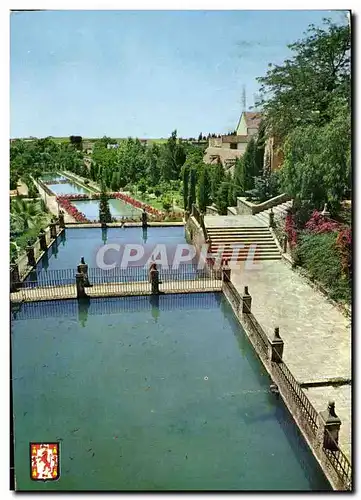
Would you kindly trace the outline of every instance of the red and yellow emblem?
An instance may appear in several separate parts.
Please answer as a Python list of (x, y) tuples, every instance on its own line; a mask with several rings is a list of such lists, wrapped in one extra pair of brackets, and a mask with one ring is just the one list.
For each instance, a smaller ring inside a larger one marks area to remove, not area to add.
[(57, 480), (60, 474), (59, 465), (59, 452), (60, 450), (59, 443), (30, 443), (30, 457), (31, 479), (36, 481)]

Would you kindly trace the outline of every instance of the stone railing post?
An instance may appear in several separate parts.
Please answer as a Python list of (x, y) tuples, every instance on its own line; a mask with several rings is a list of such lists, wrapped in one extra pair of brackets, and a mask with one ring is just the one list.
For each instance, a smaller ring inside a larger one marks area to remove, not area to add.
[(319, 412), (318, 417), (318, 428), (317, 432), (318, 436), (318, 443), (324, 448), (330, 450), (337, 450), (338, 446), (339, 432), (341, 424), (341, 419), (336, 415), (335, 410), (335, 402), (330, 401), (326, 410)]
[(271, 361), (273, 362), (280, 363), (282, 360), (283, 353), (284, 347), (284, 342), (281, 338), (279, 334), (279, 327), (275, 327), (274, 332), (274, 337), (270, 344), (271, 356)]
[(242, 313), (250, 313), (251, 311), (252, 298), (248, 291), (248, 286), (245, 286), (244, 289), (244, 293), (241, 298), (242, 302)]
[(61, 210), (60, 209), (59, 216), (59, 224), (60, 228), (65, 228), (65, 221), (64, 212)]
[(36, 262), (35, 255), (34, 247), (31, 245), (30, 240), (28, 240), (28, 244), (26, 247), (26, 251), (28, 260), (28, 264), (30, 267), (34, 267), (36, 266)]
[(269, 227), (273, 228), (274, 226), (274, 214), (272, 206), (269, 213)]
[(143, 210), (141, 218), (142, 218), (142, 227), (143, 229), (147, 229), (148, 225), (148, 218), (147, 214), (145, 210)]
[(152, 269), (150, 272), (151, 292), (153, 295), (157, 295), (160, 293), (159, 288), (159, 271), (156, 269)]
[(49, 225), (50, 227), (50, 235), (51, 239), (56, 239), (57, 235), (56, 223), (53, 218)]
[(228, 260), (226, 260), (222, 268), (222, 279), (224, 282), (228, 282), (231, 281), (231, 269), (229, 266)]
[(81, 259), (80, 263), (77, 267), (77, 273), (81, 275), (82, 275), (83, 283), (83, 287), (89, 287), (93, 286), (89, 283), (88, 272), (88, 266), (85, 262), (84, 257), (81, 257)]
[(10, 265), (10, 292), (14, 292), (17, 291), (20, 281), (20, 276), (18, 264), (14, 261), (12, 261)]
[(77, 299), (86, 298), (89, 296), (86, 294), (85, 287), (84, 279), (84, 275), (85, 274), (77, 272), (79, 273), (76, 273), (76, 283)]
[(40, 248), (42, 251), (46, 251), (47, 249), (46, 235), (44, 230), (42, 229), (41, 229), (38, 236), (40, 241)]

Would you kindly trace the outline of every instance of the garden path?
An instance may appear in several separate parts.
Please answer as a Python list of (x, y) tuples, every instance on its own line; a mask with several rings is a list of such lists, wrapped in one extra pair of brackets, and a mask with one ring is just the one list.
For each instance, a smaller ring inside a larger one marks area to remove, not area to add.
[[(284, 341), (284, 359), (295, 378), (301, 383), (317, 382), (326, 383), (335, 378), (351, 380), (351, 320), (346, 317), (318, 291), (310, 286), (303, 277), (294, 272), (288, 264), (281, 260), (279, 261), (262, 261), (254, 264), (254, 269), (245, 269), (244, 265), (238, 265), (232, 271), (232, 282), (240, 293), (243, 293), (244, 286), (248, 286), (252, 299), (252, 312), (269, 337), (273, 338), (274, 328), (279, 327), (281, 337)], [(337, 413), (342, 421), (340, 436), (340, 446), (349, 457), (351, 453), (351, 385), (346, 385), (339, 387), (330, 386), (305, 390), (318, 411), (325, 409), (330, 398), (335, 400)]]

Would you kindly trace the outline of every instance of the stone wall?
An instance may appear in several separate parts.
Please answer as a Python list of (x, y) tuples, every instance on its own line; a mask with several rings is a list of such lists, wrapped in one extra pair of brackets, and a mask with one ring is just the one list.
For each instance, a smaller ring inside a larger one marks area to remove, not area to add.
[(249, 201), (244, 197), (237, 197), (237, 210), (239, 215), (254, 215), (260, 212), (268, 209), (290, 200), (290, 197), (284, 193), (279, 195), (264, 202), (259, 204), (255, 204)]

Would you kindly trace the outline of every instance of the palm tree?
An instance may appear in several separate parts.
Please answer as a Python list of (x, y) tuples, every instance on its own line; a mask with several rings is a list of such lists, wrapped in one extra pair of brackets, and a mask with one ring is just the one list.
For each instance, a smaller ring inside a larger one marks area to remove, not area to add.
[(22, 220), (23, 228), (25, 230), (36, 226), (42, 216), (41, 208), (38, 202), (26, 201), (22, 199), (17, 199), (11, 202), (11, 215), (13, 219), (18, 221)]

